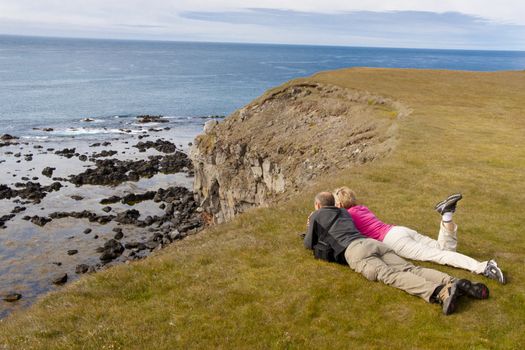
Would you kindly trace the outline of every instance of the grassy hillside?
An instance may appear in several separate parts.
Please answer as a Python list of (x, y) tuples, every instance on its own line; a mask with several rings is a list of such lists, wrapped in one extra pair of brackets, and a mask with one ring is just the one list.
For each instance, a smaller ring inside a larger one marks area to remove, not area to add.
[[(414, 111), (399, 121), (398, 147), (390, 157), (339, 173), (329, 173), (321, 182), (276, 207), (252, 210), (230, 223), (215, 227), (172, 246), (146, 261), (120, 266), (85, 278), (42, 300), (29, 310), (16, 313), (0, 323), (0, 344), (9, 349), (38, 348), (66, 349), (77, 348), (111, 349), (234, 348), (261, 349), (275, 348), (452, 349), (520, 349), (525, 341), (525, 290), (523, 204), (525, 200), (525, 72), (479, 73), (417, 70), (352, 69), (316, 74), (310, 80), (365, 90), (400, 101)], [(509, 284), (503, 285), (466, 271), (425, 263), (453, 275), (485, 282), (491, 288), (491, 298), (483, 301), (464, 300), (456, 314), (443, 317), (439, 307), (382, 284), (369, 282), (347, 267), (315, 261), (296, 234), (304, 229), (306, 217), (311, 210), (313, 194), (322, 189), (331, 189), (345, 184), (356, 190), (360, 199), (385, 221), (414, 228), (436, 238), (439, 216), (432, 209), (435, 202), (452, 192), (461, 191), (464, 195), (455, 218), (459, 226), (460, 251), (482, 260), (495, 257), (508, 276)]]

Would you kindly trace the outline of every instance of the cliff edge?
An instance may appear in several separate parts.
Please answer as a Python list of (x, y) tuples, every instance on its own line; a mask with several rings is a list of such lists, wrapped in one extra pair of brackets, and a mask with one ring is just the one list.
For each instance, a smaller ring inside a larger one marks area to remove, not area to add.
[(334, 170), (347, 168), (383, 157), (394, 149), (396, 137), (396, 121), (409, 111), (399, 102), (369, 93), (301, 79), (293, 81), (271, 90), (251, 103), (230, 115), (222, 122), (210, 121), (205, 125), (204, 134), (198, 136), (190, 152), (195, 169), (194, 189), (198, 200), (211, 221), (218, 223), (227, 221), (250, 208), (268, 204), (286, 193), (296, 191), (323, 174), (331, 174)]

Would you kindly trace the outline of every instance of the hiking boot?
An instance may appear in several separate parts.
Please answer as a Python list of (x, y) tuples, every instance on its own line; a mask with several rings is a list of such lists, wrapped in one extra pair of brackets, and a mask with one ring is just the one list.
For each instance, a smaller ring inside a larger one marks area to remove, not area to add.
[(498, 281), (502, 284), (506, 284), (506, 279), (501, 270), (498, 266), (495, 260), (489, 260), (486, 267), (484, 272), (483, 273), (484, 276)]
[(442, 311), (444, 315), (450, 315), (455, 311), (456, 307), (456, 301), (460, 293), (458, 286), (458, 281), (446, 284), (441, 290), (438, 295), (438, 299), (442, 306)]
[(474, 283), (466, 279), (461, 279), (457, 281), (457, 286), (461, 293), (473, 298), (480, 299), (487, 299), (489, 296), (489, 290), (487, 286), (482, 283)]
[(440, 202), (435, 205), (435, 209), (438, 213), (442, 215), (447, 212), (451, 212), (454, 213), (456, 209), (456, 205), (458, 201), (462, 199), (462, 194), (458, 193), (451, 195), (444, 200)]

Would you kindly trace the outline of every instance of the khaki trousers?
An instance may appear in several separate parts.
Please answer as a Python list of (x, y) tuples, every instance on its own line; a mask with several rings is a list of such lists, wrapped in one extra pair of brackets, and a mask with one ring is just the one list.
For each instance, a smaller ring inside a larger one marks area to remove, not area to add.
[(345, 252), (345, 259), (351, 268), (371, 281), (380, 281), (386, 284), (402, 290), (412, 295), (420, 297), (429, 302), (433, 292), (439, 285), (451, 282), (455, 279), (446, 274), (436, 270), (416, 266), (408, 262), (394, 253), (394, 251), (382, 242), (372, 239), (365, 238), (353, 241), (347, 248)]

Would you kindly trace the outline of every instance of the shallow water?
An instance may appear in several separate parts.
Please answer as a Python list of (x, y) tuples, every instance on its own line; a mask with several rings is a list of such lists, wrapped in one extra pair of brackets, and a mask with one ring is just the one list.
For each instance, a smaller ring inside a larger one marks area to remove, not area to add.
[[(24, 298), (14, 303), (0, 301), (0, 317), (3, 317), (13, 310), (28, 305), (43, 293), (62, 287), (53, 285), (51, 281), (54, 275), (64, 272), (68, 274), (68, 283), (80, 277), (75, 272), (75, 267), (79, 264), (93, 265), (99, 263), (99, 255), (95, 249), (114, 236), (113, 227), (123, 228), (124, 237), (120, 242), (145, 241), (150, 236), (149, 227), (142, 228), (131, 225), (123, 225), (112, 221), (104, 225), (90, 222), (86, 219), (67, 218), (55, 219), (41, 227), (22, 219), (26, 215), (46, 216), (53, 212), (62, 211), (79, 211), (88, 210), (100, 215), (115, 214), (128, 209), (136, 209), (140, 211), (140, 220), (149, 215), (160, 215), (164, 213), (159, 204), (150, 200), (141, 202), (132, 206), (120, 203), (108, 204), (112, 209), (110, 213), (103, 212), (99, 201), (112, 195), (123, 196), (130, 193), (142, 193), (176, 185), (191, 188), (193, 179), (185, 173), (167, 174), (159, 174), (149, 178), (142, 178), (136, 182), (127, 181), (116, 186), (85, 185), (78, 187), (66, 181), (59, 181), (64, 185), (59, 191), (49, 192), (39, 204), (28, 203), (20, 204), (18, 198), (0, 200), (0, 211), (2, 215), (10, 213), (16, 205), (28, 208), (6, 222), (6, 228), (0, 230), (0, 294), (14, 291), (22, 294)], [(61, 137), (56, 139), (34, 140), (21, 139), (19, 144), (0, 148), (0, 183), (13, 187), (16, 182), (26, 183), (20, 178), (25, 177), (39, 179), (33, 181), (45, 185), (52, 184), (53, 180), (41, 174), (42, 169), (47, 166), (56, 167), (53, 176), (66, 178), (72, 174), (77, 174), (94, 165), (90, 160), (83, 162), (76, 157), (68, 159), (45, 150), (50, 147), (59, 150), (65, 148), (76, 148), (77, 153), (89, 155), (105, 150), (114, 150), (119, 152), (111, 158), (136, 160), (163, 154), (153, 149), (142, 152), (131, 146), (139, 142), (162, 138), (177, 144), (178, 148), (184, 151), (188, 150), (188, 142), (194, 135), (186, 130), (179, 136), (180, 130), (163, 130), (159, 132), (147, 132), (151, 136), (138, 140), (139, 135), (146, 135), (141, 131), (152, 126), (132, 125), (134, 133), (126, 133), (110, 139), (111, 145), (104, 147), (89, 147), (93, 142), (93, 138), (71, 137)], [(24, 154), (33, 153), (33, 161), (25, 161)], [(66, 253), (71, 249), (77, 249), (78, 253), (70, 256)], [(106, 266), (122, 262), (124, 255)], [(72, 199), (73, 194), (83, 196), (82, 200)], [(82, 232), (88, 227), (93, 231), (87, 235)], [(165, 127), (172, 127), (172, 122), (161, 125)], [(22, 153), (21, 157), (13, 156), (18, 152)]]

